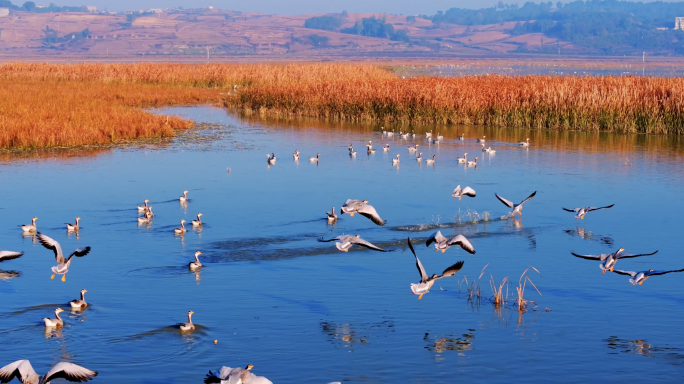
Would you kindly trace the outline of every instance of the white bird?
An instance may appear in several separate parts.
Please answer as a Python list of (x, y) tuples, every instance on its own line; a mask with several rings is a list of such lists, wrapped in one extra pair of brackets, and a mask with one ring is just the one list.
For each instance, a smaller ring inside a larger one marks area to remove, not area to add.
[(349, 146), (349, 155), (352, 156), (356, 156), (356, 150), (355, 152), (351, 143)]
[(147, 199), (144, 200), (144, 205), (142, 206), (137, 206), (138, 213), (145, 213), (147, 211), (148, 205), (149, 200)]
[(383, 152), (389, 152), (390, 148), (389, 144), (386, 144), (384, 148), (383, 146)]
[(79, 222), (81, 218), (80, 217), (76, 217), (75, 220), (75, 224), (65, 223), (67, 227), (67, 230), (71, 232), (80, 230), (79, 229)]
[(471, 188), (467, 186), (465, 188), (461, 188), (459, 184), (454, 190), (452, 193), (452, 197), (455, 199), (457, 196), (461, 201), (462, 196), (466, 196), (475, 197), (476, 195), (476, 191)]
[(198, 256), (202, 254), (202, 252), (198, 251), (194, 253), (195, 261), (188, 264), (189, 269), (194, 271), (202, 267), (203, 266), (200, 261), (199, 262)]
[(327, 216), (327, 221), (330, 225), (331, 224), (336, 222), (338, 218), (335, 212), (335, 207), (333, 206), (331, 210), (331, 212), (326, 212)]
[(399, 158), (400, 156), (401, 155), (397, 154), (395, 159), (392, 159), (392, 164), (395, 165), (399, 164), (400, 162)]
[(472, 166), (477, 166), (478, 162), (477, 163), (478, 157), (476, 156), (474, 160), (475, 161), (468, 161), (467, 164), (469, 167)]
[(50, 279), (54, 279), (56, 274), (62, 274), (62, 282), (64, 282), (66, 273), (68, 273), (73, 256), (82, 257), (86, 255), (90, 252), (91, 248), (90, 246), (83, 248), (79, 248), (73, 251), (68, 258), (64, 257), (59, 243), (53, 239), (39, 232), (37, 235), (38, 240), (45, 248), (50, 249), (54, 252), (56, 261), (58, 265), (51, 268), (53, 273)]
[(417, 162), (420, 163), (422, 162), (422, 152), (420, 152), (416, 158)]
[(435, 250), (444, 252), (452, 246), (457, 245), (463, 249), (471, 254), (477, 253), (472, 245), (464, 236), (459, 234), (451, 239), (448, 239), (441, 234), (441, 231), (436, 231), (426, 242), (426, 247), (430, 247), (430, 244), (435, 243)]
[(414, 138), (416, 137), (416, 135), (414, 131), (412, 129), (411, 137)]
[(21, 226), (23, 232), (34, 232), (37, 230), (36, 221), (38, 219), (37, 217), (33, 217), (32, 219), (32, 223), (27, 225), (20, 225), (20, 228)]
[(182, 323), (179, 325), (179, 329), (182, 331), (190, 331), (195, 329), (195, 325), (192, 323), (192, 319), (191, 317), (194, 313), (193, 311), (189, 311), (188, 314), (188, 323)]
[(62, 318), (61, 318), (59, 314), (64, 311), (63, 309), (59, 308), (58, 307), (55, 311), (55, 317), (54, 319), (50, 318), (43, 318), (46, 327), (62, 327), (64, 323)]
[(482, 152), (487, 152), (487, 148), (486, 150), (485, 145), (484, 143), (481, 144), (482, 148)]
[(426, 137), (426, 139), (428, 139), (432, 137), (432, 130), (429, 130), (431, 131), (425, 133)]
[(411, 289), (413, 294), (417, 294), (419, 295), (418, 299), (422, 299), (422, 296), (430, 291), (436, 280), (455, 275), (462, 267), (464, 263), (462, 260), (444, 270), (441, 276), (434, 274), (429, 278), (413, 248), (409, 237), (408, 241), (408, 245), (416, 260), (416, 266), (421, 277), (420, 283), (416, 284), (411, 284)]
[(149, 224), (154, 216), (152, 212), (152, 206), (149, 206), (146, 212), (144, 217), (139, 217), (138, 220), (139, 225), (145, 224)]
[(614, 271), (614, 267), (619, 259), (626, 258), (632, 258), (644, 256), (650, 256), (655, 254), (659, 251), (647, 254), (627, 254), (623, 253), (625, 249), (620, 247), (616, 252), (608, 254), (590, 255), (585, 255), (577, 254), (571, 251), (571, 254), (577, 257), (590, 260), (597, 260), (601, 261), (600, 267), (603, 273), (604, 273), (608, 270), (612, 272)]
[(202, 213), (198, 213), (197, 216), (197, 220), (192, 220), (191, 222), (193, 227), (200, 227), (204, 224), (201, 221), (201, 216), (203, 216), (203, 214)]
[(465, 134), (463, 133), (462, 135), (458, 137), (458, 140), (462, 141), (465, 140)]
[(502, 203), (510, 208), (514, 209), (513, 210), (510, 215), (512, 217), (517, 213), (522, 216), (521, 209), (522, 211), (523, 205), (523, 204), (531, 199), (536, 195), (536, 191), (535, 191), (527, 198), (520, 203), (518, 204), (513, 204), (512, 202), (505, 199), (495, 193), (495, 195)]
[(638, 284), (640, 285), (647, 279), (651, 276), (662, 275), (670, 273), (679, 272), (684, 272), (684, 269), (677, 270), (661, 271), (656, 271), (652, 269), (647, 270), (649, 271), (642, 271), (638, 272), (630, 271), (614, 270), (614, 272), (623, 275), (628, 275), (632, 277), (629, 281), (634, 285)]
[(382, 226), (386, 224), (386, 221), (381, 219), (374, 207), (368, 204), (368, 200), (363, 200), (363, 201), (348, 199), (345, 203), (341, 208), (341, 214), (348, 213), (352, 218), (356, 212), (372, 220), (376, 224)]
[(496, 151), (491, 148), (491, 146), (487, 148), (487, 152), (491, 155), (496, 153)]
[(317, 157), (310, 157), (309, 159), (311, 163), (317, 163), (319, 162), (319, 158), (320, 154), (318, 152), (316, 156)]
[(72, 363), (64, 362), (57, 363), (40, 381), (40, 377), (35, 371), (28, 360), (19, 360), (0, 368), (0, 382), (6, 383), (16, 378), (24, 384), (49, 384), (52, 380), (63, 379), (73, 382), (83, 382), (88, 381), (99, 374), (96, 372)]
[(394, 131), (393, 128), (391, 132), (387, 132), (387, 136), (389, 137), (393, 137), (394, 135)]
[(23, 256), (24, 252), (4, 251), (0, 251), (0, 262), (2, 262), (15, 259)]
[(435, 163), (435, 156), (437, 155), (433, 155), (432, 159), (426, 159), (426, 164), (429, 165), (434, 165)]
[(527, 138), (527, 140), (523, 142), (520, 142), (519, 145), (525, 147), (529, 147), (529, 138)]
[(465, 153), (463, 158), (457, 158), (458, 163), (466, 163), (467, 161), (467, 153)]
[(275, 157), (274, 153), (270, 153), (272, 154), (267, 154), (267, 163), (271, 165), (274, 165), (276, 162), (276, 155)]
[(87, 303), (84, 297), (84, 294), (88, 292), (86, 289), (81, 289), (80, 294), (81, 298), (70, 301), (70, 305), (72, 309), (82, 309), (86, 308), (88, 304)]
[(478, 143), (485, 143), (485, 140), (486, 136), (484, 136), (480, 139), (479, 137), (477, 140)]
[(358, 245), (374, 250), (382, 252), (388, 252), (360, 238), (360, 235), (341, 235), (332, 239), (326, 240), (321, 238), (317, 240), (320, 242), (326, 242), (339, 241), (335, 243), (336, 248), (341, 251), (346, 252), (354, 245)]
[(403, 139), (407, 139), (409, 138), (409, 134), (407, 131), (406, 133), (401, 133), (400, 135), (402, 140)]
[(370, 140), (369, 140), (367, 145), (366, 143), (366, 145), (368, 149), (372, 149), (372, 141)]
[(219, 383), (220, 384), (274, 384), (269, 380), (262, 376), (258, 376), (250, 372), (253, 368), (253, 364), (249, 364), (244, 368), (233, 368), (224, 366), (221, 369), (214, 372), (209, 371), (204, 380), (205, 384)]
[(439, 131), (437, 134), (437, 139), (438, 141), (442, 141), (444, 138), (443, 136), (439, 134)]
[(584, 219), (584, 216), (589, 212), (602, 209), (613, 208), (614, 204), (611, 205), (602, 207), (592, 207), (594, 206), (579, 208), (571, 209), (563, 208), (563, 210), (576, 213), (576, 220), (579, 219)]
[(189, 200), (187, 196), (188, 190), (184, 190), (183, 193), (183, 195), (179, 197), (179, 201), (182, 203), (184, 203), (188, 201)]
[(181, 227), (179, 228), (175, 228), (174, 231), (175, 234), (179, 234), (181, 235), (187, 232), (187, 230), (184, 226), (184, 223), (187, 221), (183, 219), (180, 222)]
[(300, 160), (299, 159), (299, 153), (298, 149), (294, 152), (293, 157), (293, 159), (296, 161)]
[(408, 147), (408, 151), (411, 152), (417, 152), (417, 149), (419, 145), (417, 144), (416, 144), (412, 147)]
[(374, 149), (368, 148), (367, 150), (367, 154), (369, 155), (377, 153), (376, 152), (376, 150)]

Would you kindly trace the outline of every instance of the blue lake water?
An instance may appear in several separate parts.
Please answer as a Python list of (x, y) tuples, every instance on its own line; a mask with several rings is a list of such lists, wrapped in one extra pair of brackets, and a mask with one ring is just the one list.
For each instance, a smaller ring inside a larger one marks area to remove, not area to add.
[[(200, 383), (208, 370), (254, 364), (253, 372), (277, 383), (379, 382), (451, 383), (457, 379), (478, 382), (623, 382), (629, 380), (672, 381), (684, 374), (684, 334), (680, 331), (684, 312), (684, 272), (652, 277), (639, 287), (631, 285), (628, 276), (600, 272), (599, 263), (573, 257), (570, 253), (610, 253), (621, 247), (632, 253), (659, 251), (656, 256), (619, 260), (618, 270), (682, 269), (680, 217), (684, 214), (682, 140), (666, 137), (511, 130), (475, 127), (415, 127), (417, 139), (383, 138), (381, 125), (339, 125), (312, 120), (282, 121), (240, 117), (218, 109), (200, 107), (158, 110), (207, 123), (169, 140), (145, 142), (76, 156), (67, 151), (37, 158), (7, 154), (0, 166), (4, 186), (0, 249), (26, 252), (22, 258), (1, 263), (0, 270), (17, 272), (21, 276), (0, 280), (0, 334), (6, 347), (0, 353), (0, 365), (27, 358), (41, 375), (58, 361), (69, 361), (100, 372), (95, 383)], [(91, 245), (91, 254), (74, 260), (65, 282), (50, 278), (54, 255), (17, 227), (37, 215), (38, 230), (60, 242), (65, 252)], [(466, 262), (457, 276), (440, 280), (420, 301), (408, 288), (420, 278), (405, 239), (410, 236), (427, 273), (439, 273), (460, 259)], [(362, 216), (343, 215), (333, 227), (325, 222), (326, 212), (349, 199), (368, 199), (388, 224), (381, 228)], [(423, 243), (437, 228), (448, 237), (463, 233), (478, 251), (474, 256), (454, 247), (441, 254)], [(334, 244), (315, 241), (351, 233), (394, 252), (381, 253), (354, 247), (347, 253), (336, 251)], [(534, 301), (523, 314), (512, 305), (519, 276), (530, 266), (528, 273), (541, 295), (528, 283), (524, 298)], [(491, 302), (490, 280), (500, 281), (509, 276), (508, 304), (497, 308)], [(511, 211), (495, 198), (494, 192), (517, 203), (534, 191), (538, 193), (515, 219), (501, 218)], [(205, 226), (178, 237), (173, 232), (181, 219), (192, 220), (201, 211)], [(148, 198), (156, 216), (150, 226), (138, 226), (136, 206)], [(47, 330), (40, 319), (53, 316), (56, 307), (65, 308), (63, 330)], [(560, 208), (612, 205), (612, 209), (591, 212), (582, 221)], [(90, 307), (82, 312), (69, 312), (68, 303), (84, 288)], [(406, 147), (418, 143), (424, 159), (436, 155), (435, 166), (419, 165)], [(189, 309), (199, 329), (184, 335), (172, 326), (186, 320)], [(451, 192), (458, 184), (477, 190), (476, 198), (452, 199)], [(446, 139), (437, 145), (425, 141), (425, 130), (441, 130)], [(186, 267), (198, 249), (205, 267), (195, 274)], [(477, 168), (456, 164), (465, 151), (479, 159)], [(64, 224), (78, 216), (82, 217), (79, 235), (67, 233)], [(474, 138), (484, 136), (497, 154), (485, 155)], [(482, 298), (469, 299), (468, 289), (479, 285)], [(367, 156), (364, 144), (371, 139), (377, 154)], [(177, 201), (185, 188), (189, 191), (186, 206)], [(266, 153), (277, 155), (276, 165), (267, 165)], [(529, 136), (529, 150), (515, 145)], [(303, 154), (298, 164), (291, 156), (296, 148)], [(347, 154), (350, 142), (358, 152), (354, 159)], [(398, 167), (390, 163), (397, 153), (402, 157)], [(319, 165), (307, 160), (320, 152)]]

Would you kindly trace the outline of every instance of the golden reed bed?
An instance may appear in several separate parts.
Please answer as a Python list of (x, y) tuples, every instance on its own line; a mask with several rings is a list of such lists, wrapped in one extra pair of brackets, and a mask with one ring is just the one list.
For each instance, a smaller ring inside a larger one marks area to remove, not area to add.
[[(676, 134), (684, 133), (684, 80), (673, 78), (604, 77), (594, 78), (531, 76), (516, 77), (488, 76), (453, 78), (422, 77), (403, 79), (379, 67), (360, 64), (161, 64), (151, 63), (129, 64), (55, 64), (7, 63), (0, 66), (0, 149), (57, 147), (114, 143), (123, 139), (173, 136), (173, 130), (191, 127), (193, 123), (178, 118), (158, 116), (145, 112), (143, 107), (221, 103), (227, 107), (276, 116), (310, 116), (342, 121), (376, 121), (406, 124), (461, 124), (544, 129), (579, 130)], [(238, 92), (232, 92), (233, 85), (238, 85)]]

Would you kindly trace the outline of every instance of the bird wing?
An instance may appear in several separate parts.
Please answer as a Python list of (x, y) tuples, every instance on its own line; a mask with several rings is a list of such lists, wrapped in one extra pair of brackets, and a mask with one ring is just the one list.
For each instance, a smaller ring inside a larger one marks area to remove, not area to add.
[(571, 252), (571, 254), (577, 257), (589, 260), (605, 260), (606, 257), (610, 255), (610, 254), (590, 255), (582, 255)]
[(680, 270), (659, 271), (650, 271), (645, 273), (649, 276), (659, 275), (662, 275), (675, 272), (683, 272), (684, 270), (684, 269), (680, 269)]
[(658, 253), (657, 249), (655, 252), (646, 254), (622, 254), (618, 255), (617, 259), (627, 258), (631, 258), (643, 256), (650, 256), (655, 254)]
[(462, 195), (466, 195), (471, 197), (475, 197), (476, 195), (476, 191), (469, 187), (466, 187), (462, 189)]
[(24, 255), (24, 252), (3, 251), (0, 251), (0, 262), (1, 262), (18, 258)]
[(55, 254), (55, 259), (59, 265), (65, 261), (60, 244), (53, 239), (39, 232), (37, 234), (38, 239), (42, 245), (46, 248), (53, 250)]
[(521, 205), (533, 198), (536, 194), (536, 191), (534, 192), (528, 197), (519, 204), (520, 205)]
[(252, 373), (250, 377), (246, 379), (243, 384), (274, 384), (270, 380), (263, 376), (258, 376)]
[(61, 378), (74, 382), (81, 382), (88, 381), (98, 374), (97, 372), (72, 363), (64, 362), (60, 362), (51, 369), (41, 380), (40, 384), (44, 384), (56, 379)]
[(514, 208), (514, 204), (510, 201), (507, 200), (495, 193), (495, 195), (502, 203), (510, 208)]
[(434, 242), (440, 243), (445, 242), (448, 240), (441, 234), (441, 231), (438, 231), (432, 235), (426, 242), (426, 246), (428, 246)]
[(577, 212), (582, 208), (577, 208), (573, 209), (561, 208), (564, 210), (570, 212)]
[(384, 226), (386, 222), (385, 220), (381, 219), (379, 215), (373, 206), (366, 204), (363, 205), (363, 206), (358, 209), (357, 210), (358, 213), (370, 219), (376, 224), (382, 226)]
[(358, 237), (354, 237), (351, 241), (351, 243), (355, 244), (374, 250), (384, 252), (388, 252)]
[(450, 240), (449, 240), (448, 244), (451, 245), (458, 245), (463, 249), (470, 253), (471, 254), (475, 254), (476, 252), (474, 248), (470, 242), (462, 235), (458, 235)]
[(614, 205), (615, 204), (611, 204), (611, 205), (603, 207), (589, 207), (588, 212), (590, 211), (594, 211), (596, 210), (612, 208)]
[(337, 237), (328, 240), (324, 240), (322, 237), (318, 239), (318, 242), (329, 242), (341, 240), (341, 236), (337, 236)]
[(632, 276), (630, 277), (635, 277), (637, 274), (637, 272), (631, 271), (614, 270), (613, 272), (618, 274)]
[(80, 248), (79, 248), (72, 252), (72, 254), (68, 257), (70, 258), (73, 256), (82, 257), (86, 255), (90, 252), (91, 248), (90, 246), (86, 246), (88, 247)]
[(19, 360), (0, 368), (0, 383), (7, 383), (11, 381), (15, 378), (19, 379), (23, 383), (30, 383), (38, 380), (38, 375), (32, 367), (29, 360)]
[(459, 261), (453, 265), (444, 270), (444, 271), (441, 276), (434, 278), (434, 280), (437, 280), (443, 278), (452, 276), (456, 274), (462, 267), (464, 263), (464, 261)]
[(421, 283), (424, 283), (428, 281), (428, 277), (426, 272), (420, 261), (417, 256), (413, 248), (411, 243), (410, 238), (407, 239), (408, 245), (416, 260), (416, 264), (417, 268), (418, 269), (421, 276)]

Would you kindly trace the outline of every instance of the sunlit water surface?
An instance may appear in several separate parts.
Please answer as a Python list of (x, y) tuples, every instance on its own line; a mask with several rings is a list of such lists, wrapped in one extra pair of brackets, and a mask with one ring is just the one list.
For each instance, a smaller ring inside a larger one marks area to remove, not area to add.
[[(25, 257), (0, 264), (1, 269), (21, 276), (0, 281), (1, 364), (28, 358), (41, 374), (60, 361), (70, 361), (98, 371), (97, 383), (199, 383), (210, 368), (254, 364), (254, 372), (277, 383), (378, 382), (390, 383), (515, 382), (623, 382), (628, 380), (671, 381), (684, 373), (684, 294), (684, 273), (652, 277), (641, 286), (632, 286), (627, 276), (601, 273), (598, 263), (573, 257), (569, 252), (608, 253), (624, 246), (630, 252), (660, 251), (656, 256), (618, 261), (618, 269), (684, 269), (680, 223), (684, 214), (682, 144), (679, 138), (452, 127), (419, 127), (418, 139), (383, 138), (379, 126), (332, 125), (314, 121), (276, 122), (239, 119), (221, 110), (206, 108), (178, 108), (160, 111), (211, 123), (167, 141), (98, 151), (79, 156), (59, 152), (35, 158), (5, 154), (0, 168), (3, 184), (1, 249), (26, 251)], [(50, 279), (53, 254), (17, 228), (36, 215), (39, 230), (59, 241), (66, 252), (90, 244), (92, 254), (75, 260), (65, 282)], [(420, 301), (408, 287), (419, 280), (413, 257), (404, 245), (408, 236), (415, 240), (417, 252), (430, 275), (462, 259), (465, 267), (454, 277), (441, 280)], [(542, 296), (528, 283), (524, 297), (535, 302), (522, 314), (510, 303), (498, 309), (491, 302), (490, 281), (509, 277), (508, 296), (512, 301), (520, 275), (531, 265), (537, 269), (527, 272)], [(324, 212), (348, 199), (368, 199), (388, 223), (382, 228), (362, 217), (343, 215), (335, 226), (327, 225)], [(438, 228), (446, 235), (465, 234), (478, 251), (474, 256), (453, 247), (443, 254), (420, 243)], [(83, 287), (91, 305), (85, 312), (65, 312), (65, 328), (47, 333), (41, 319), (76, 298)], [(357, 248), (345, 253), (315, 239), (353, 233), (394, 252), (380, 253)], [(524, 206), (522, 219), (500, 219), (510, 211), (493, 196), (495, 192), (516, 203), (536, 190), (538, 195)], [(181, 219), (191, 220), (201, 211), (206, 225), (181, 237), (172, 234)], [(136, 205), (149, 198), (156, 216), (150, 226), (138, 226)], [(560, 208), (614, 204), (613, 209), (593, 212), (582, 221)], [(425, 159), (437, 154), (435, 166), (419, 165), (405, 147), (417, 143)], [(185, 320), (188, 310), (195, 311), (196, 332), (182, 334), (172, 326)], [(476, 189), (477, 198), (452, 199), (451, 192), (458, 184)], [(480, 158), (478, 168), (467, 168), (455, 162), (465, 152)], [(186, 266), (197, 249), (205, 266), (199, 273), (190, 272)], [(446, 141), (429, 145), (422, 132), (441, 129)], [(68, 235), (63, 224), (82, 216), (80, 235)], [(496, 153), (484, 155), (474, 139), (485, 134)], [(480, 285), (481, 299), (469, 299), (468, 288)], [(177, 197), (187, 188), (191, 202), (181, 207)], [(367, 156), (364, 144), (371, 139), (378, 153)], [(532, 140), (528, 151), (514, 144), (528, 137)], [(354, 159), (346, 153), (349, 142), (359, 151)], [(275, 166), (267, 166), (266, 153), (277, 155)], [(310, 164), (307, 158), (321, 152), (320, 164)], [(296, 148), (303, 154), (298, 164), (291, 157)], [(389, 161), (398, 153), (402, 156), (398, 168)], [(379, 149), (387, 142), (392, 147), (388, 154)], [(455, 140), (463, 132), (467, 140)]]

